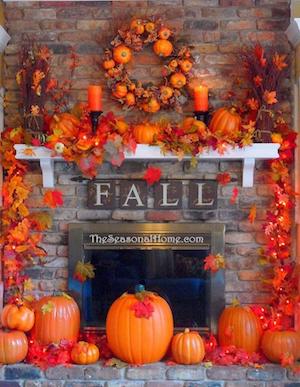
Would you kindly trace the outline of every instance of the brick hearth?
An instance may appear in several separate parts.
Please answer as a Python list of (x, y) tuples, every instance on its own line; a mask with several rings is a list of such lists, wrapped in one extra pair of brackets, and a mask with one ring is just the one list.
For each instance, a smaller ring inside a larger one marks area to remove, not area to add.
[(70, 367), (59, 366), (42, 371), (35, 367), (28, 365), (15, 365), (2, 367), (0, 370), (0, 380), (4, 380), (7, 382), (0, 382), (0, 387), (97, 387), (175, 387), (300, 387), (300, 376), (275, 365), (267, 365), (260, 369), (235, 366), (215, 366), (210, 368), (206, 368), (202, 366), (167, 366), (163, 363), (156, 363), (152, 365), (137, 367), (128, 367), (121, 369), (107, 367), (103, 367), (100, 362), (95, 365), (85, 366), (79, 366), (73, 365)]

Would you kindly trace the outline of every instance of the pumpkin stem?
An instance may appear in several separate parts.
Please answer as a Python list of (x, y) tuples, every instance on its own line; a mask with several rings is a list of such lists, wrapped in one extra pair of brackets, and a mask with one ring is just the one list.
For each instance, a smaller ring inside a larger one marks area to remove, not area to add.
[(184, 333), (189, 333), (190, 332), (189, 328), (185, 328)]

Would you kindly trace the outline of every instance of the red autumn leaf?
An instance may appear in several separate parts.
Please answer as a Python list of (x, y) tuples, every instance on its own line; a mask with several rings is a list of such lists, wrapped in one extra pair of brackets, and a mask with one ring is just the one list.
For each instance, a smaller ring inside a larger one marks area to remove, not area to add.
[(51, 208), (55, 208), (63, 205), (63, 201), (62, 192), (57, 190), (48, 190), (45, 194), (42, 202)]
[(226, 172), (224, 173), (220, 173), (217, 175), (217, 179), (218, 183), (224, 186), (228, 184), (231, 180), (231, 179), (230, 175)]
[(224, 269), (225, 267), (225, 261), (223, 256), (219, 254), (215, 255), (209, 254), (204, 260), (204, 270), (210, 270), (214, 273), (218, 271), (218, 270), (222, 268)]
[(153, 306), (149, 300), (150, 299), (145, 298), (145, 299), (141, 301), (138, 301), (132, 306), (132, 310), (134, 310), (136, 318), (150, 318), (154, 310)]
[(146, 181), (148, 185), (152, 185), (160, 180), (161, 176), (161, 170), (160, 168), (152, 167), (150, 165), (146, 171), (143, 177)]
[(238, 194), (239, 192), (237, 187), (234, 187), (232, 193), (232, 197), (231, 195), (230, 202), (231, 204), (235, 204), (236, 200), (237, 200)]
[(249, 216), (248, 215), (248, 219), (252, 225), (253, 222), (254, 224), (254, 222), (256, 218), (257, 209), (255, 204), (253, 204), (250, 209)]

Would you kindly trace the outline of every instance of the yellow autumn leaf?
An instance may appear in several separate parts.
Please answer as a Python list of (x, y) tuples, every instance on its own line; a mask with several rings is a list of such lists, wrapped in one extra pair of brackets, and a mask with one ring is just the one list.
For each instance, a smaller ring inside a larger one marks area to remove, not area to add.
[(41, 310), (43, 314), (50, 313), (53, 309), (54, 308), (54, 304), (50, 301), (48, 301), (48, 302), (42, 305)]
[(25, 280), (24, 280), (23, 284), (24, 288), (24, 291), (32, 291), (34, 288), (34, 286), (31, 279), (30, 278)]

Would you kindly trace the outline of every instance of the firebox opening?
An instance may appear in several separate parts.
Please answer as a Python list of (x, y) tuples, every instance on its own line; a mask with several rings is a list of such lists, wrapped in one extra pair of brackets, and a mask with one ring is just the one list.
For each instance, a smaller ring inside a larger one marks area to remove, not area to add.
[[(127, 291), (134, 292), (135, 285), (144, 284), (146, 289), (156, 292), (167, 300), (173, 312), (175, 328), (181, 328), (188, 327), (202, 331), (210, 330), (215, 331), (218, 315), (224, 306), (224, 275), (222, 271), (212, 275), (204, 269), (204, 258), (210, 254), (223, 254), (225, 225), (215, 224), (146, 224), (71, 224), (69, 229), (70, 243), (70, 264), (69, 287), (77, 299), (81, 307), (83, 326), (104, 329), (107, 312), (114, 300)], [(71, 277), (78, 259), (93, 263), (95, 270), (95, 278), (82, 284)]]

